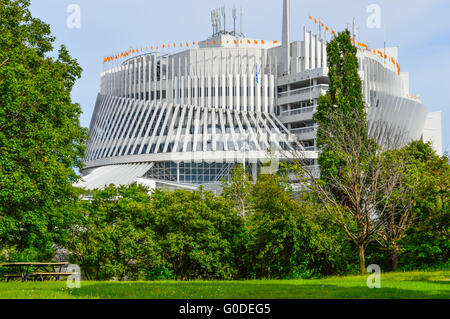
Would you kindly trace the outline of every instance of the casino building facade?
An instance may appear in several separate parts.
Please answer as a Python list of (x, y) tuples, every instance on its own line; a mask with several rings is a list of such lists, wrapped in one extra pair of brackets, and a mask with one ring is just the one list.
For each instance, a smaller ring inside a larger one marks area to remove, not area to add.
[[(88, 189), (101, 188), (109, 184), (126, 184), (137, 182), (153, 188), (177, 188), (194, 189), (201, 185), (215, 190), (222, 178), (227, 178), (235, 163), (244, 163), (247, 170), (256, 176), (270, 156), (276, 156), (280, 161), (289, 160), (290, 151), (301, 149), (309, 160), (312, 169), (316, 168), (318, 154), (315, 141), (317, 129), (312, 120), (319, 97), (328, 89), (326, 39), (304, 28), (303, 41), (290, 42), (290, 19), (289, 0), (284, 0), (282, 43), (244, 37), (242, 33), (223, 31), (215, 23), (214, 34), (196, 47), (172, 55), (155, 52), (138, 55), (123, 61), (121, 65), (101, 73), (100, 89), (90, 125), (90, 136), (84, 161), (85, 167), (82, 172), (82, 180), (76, 185)], [(358, 48), (358, 57), (364, 96), (367, 108), (370, 133), (381, 143), (386, 136), (394, 131), (405, 132), (403, 143), (421, 138), (429, 113), (418, 97), (409, 95), (409, 79), (407, 73), (400, 73), (394, 64), (366, 49)], [(382, 51), (398, 61), (397, 48), (389, 48)], [(388, 124), (379, 127), (380, 120)]]

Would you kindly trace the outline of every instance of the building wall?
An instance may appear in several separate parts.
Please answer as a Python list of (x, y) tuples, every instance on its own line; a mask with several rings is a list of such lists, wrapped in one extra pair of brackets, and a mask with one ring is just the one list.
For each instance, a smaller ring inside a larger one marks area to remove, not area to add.
[[(369, 132), (382, 146), (389, 147), (398, 147), (412, 140), (420, 139), (425, 122), (427, 110), (418, 97), (409, 95), (409, 73), (398, 74), (396, 66), (370, 51), (358, 48), (357, 54), (359, 65), (359, 72), (362, 82), (363, 96), (367, 107)], [(315, 143), (317, 128), (312, 120), (313, 116), (317, 109), (319, 95), (325, 94), (328, 88), (326, 42), (317, 35), (304, 29), (304, 40), (291, 43), (291, 74), (278, 77), (279, 93), (278, 97), (279, 117), (281, 121), (301, 142), (307, 149), (316, 150)], [(386, 48), (386, 53), (398, 59), (398, 48)]]
[(443, 156), (442, 137), (442, 116), (441, 112), (432, 112), (427, 114), (426, 120), (424, 126), (423, 133), (422, 137), (424, 142), (431, 142), (434, 149), (439, 156)]
[[(253, 163), (254, 167), (267, 159), (269, 148), (281, 160), (289, 160), (293, 155), (289, 152), (301, 150), (314, 168), (317, 163), (318, 151), (316, 147), (317, 128), (312, 119), (317, 109), (318, 100), (328, 89), (326, 41), (304, 28), (304, 40), (289, 43), (290, 65), (288, 75), (283, 68), (283, 48), (270, 42), (222, 35), (206, 40), (196, 49), (191, 49), (171, 55), (153, 53), (132, 58), (125, 62), (121, 66), (102, 73), (100, 89), (90, 127), (90, 139), (85, 157), (86, 173), (101, 167), (113, 165), (130, 165), (134, 163), (157, 163), (156, 168), (164, 167), (163, 163), (184, 163), (188, 162), (207, 163)], [(407, 73), (398, 74), (395, 68), (370, 52), (359, 49), (357, 54), (360, 67), (359, 73), (363, 84), (363, 94), (368, 111), (369, 132), (380, 144), (388, 146), (388, 142), (393, 134), (402, 134), (401, 144), (421, 137), (427, 114), (427, 110), (417, 97), (409, 96), (409, 77)], [(214, 45), (206, 46), (206, 41), (215, 41)], [(429, 126), (435, 125), (435, 120), (430, 119)], [(429, 130), (424, 133), (424, 138), (431, 134)], [(399, 54), (394, 47), (391, 54)], [(199, 164), (202, 169), (208, 165)]]
[(85, 162), (87, 168), (116, 164), (152, 161), (221, 161), (234, 162), (251, 161), (256, 163), (267, 158), (267, 150), (271, 149), (281, 153), (292, 148), (291, 143), (294, 139), (276, 116), (276, 90), (277, 58), (266, 53), (273, 45), (262, 46), (256, 44), (234, 47), (226, 44), (228, 40), (220, 40), (225, 44), (221, 46), (186, 50), (170, 56), (155, 53), (132, 58), (119, 67), (101, 74), (101, 86), (90, 128), (91, 139), (88, 144)]

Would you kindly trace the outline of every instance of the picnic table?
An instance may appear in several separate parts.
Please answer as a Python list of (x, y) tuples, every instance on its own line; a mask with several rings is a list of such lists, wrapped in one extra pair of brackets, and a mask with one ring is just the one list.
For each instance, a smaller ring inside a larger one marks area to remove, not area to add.
[(5, 267), (16, 268), (18, 271), (18, 273), (12, 274), (8, 274), (4, 275), (8, 281), (12, 278), (21, 278), (23, 282), (27, 281), (31, 278), (38, 278), (42, 281), (47, 277), (53, 277), (57, 280), (64, 276), (74, 275), (77, 273), (67, 272), (63, 272), (63, 267), (70, 264), (67, 262), (16, 262), (12, 263), (6, 263), (0, 264), (0, 267)]

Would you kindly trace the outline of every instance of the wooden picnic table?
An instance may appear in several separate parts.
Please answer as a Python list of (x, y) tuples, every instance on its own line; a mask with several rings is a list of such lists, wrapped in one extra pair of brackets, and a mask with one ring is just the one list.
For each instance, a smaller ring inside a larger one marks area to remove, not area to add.
[(0, 267), (4, 267), (17, 268), (19, 273), (17, 274), (9, 274), (3, 275), (7, 278), (7, 282), (12, 278), (21, 278), (23, 282), (28, 281), (29, 278), (40, 278), (41, 281), (43, 281), (45, 277), (55, 277), (56, 280), (58, 280), (63, 276), (67, 276), (77, 274), (75, 273), (67, 272), (63, 272), (62, 270), (64, 266), (68, 266), (70, 264), (67, 262), (14, 262), (12, 263), (6, 263), (0, 264)]

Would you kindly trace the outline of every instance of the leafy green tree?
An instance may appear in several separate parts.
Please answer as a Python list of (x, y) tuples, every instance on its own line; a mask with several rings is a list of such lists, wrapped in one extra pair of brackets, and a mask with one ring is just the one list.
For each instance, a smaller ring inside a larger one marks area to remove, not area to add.
[(411, 162), (420, 175), (418, 192), (414, 195), (414, 202), (413, 211), (414, 217), (409, 228), (407, 229), (406, 234), (399, 242), (402, 248), (402, 254), (399, 262), (402, 267), (409, 268), (414, 268), (427, 266), (444, 265), (448, 263), (450, 252), (450, 172), (449, 157), (439, 157), (432, 148), (430, 144), (419, 141), (414, 141), (406, 146), (404, 150), (409, 156)]
[(238, 277), (238, 267), (239, 255), (242, 251), (242, 239), (245, 234), (244, 221), (236, 212), (231, 201), (227, 200), (221, 196), (216, 196), (210, 192), (198, 191), (191, 192), (179, 190), (172, 192), (155, 191), (152, 195), (152, 200), (154, 215), (151, 222), (154, 226), (154, 231), (162, 252), (163, 257), (178, 279), (232, 279)]
[(335, 241), (326, 235), (317, 219), (315, 207), (307, 202), (297, 202), (287, 184), (282, 178), (276, 175), (261, 175), (253, 186), (250, 198), (252, 213), (248, 218), (248, 225), (249, 241), (247, 245), (248, 262), (253, 266), (254, 277), (263, 278), (291, 278), (319, 276), (336, 272), (336, 265), (340, 262), (332, 257), (333, 252), (340, 250)]
[[(333, 138), (333, 134), (328, 133), (333, 130), (335, 123), (335, 118), (328, 116), (332, 113), (336, 113), (337, 109), (347, 122), (348, 128), (354, 130), (353, 123), (358, 122), (358, 129), (362, 132), (367, 131), (367, 125), (364, 100), (363, 100), (361, 79), (358, 73), (358, 60), (356, 55), (357, 49), (352, 43), (350, 39), (350, 32), (346, 30), (339, 34), (327, 44), (327, 48), (329, 87), (327, 93), (319, 98), (318, 108), (313, 117), (314, 121), (318, 124), (317, 141), (317, 145), (320, 150), (320, 154), (318, 160), (320, 167), (321, 180), (328, 181), (331, 176), (337, 176), (340, 169), (345, 166), (345, 161), (341, 159), (332, 145), (338, 142)], [(365, 136), (362, 142), (369, 144), (369, 137)]]
[(32, 17), (29, 10), (30, 0), (0, 0), (0, 192), (0, 248), (8, 247), (21, 253), (15, 258), (32, 259), (47, 259), (53, 254), (53, 244), (58, 238), (58, 229), (64, 218), (60, 213), (60, 208), (64, 206), (67, 199), (76, 195), (71, 184), (78, 179), (73, 167), (80, 167), (87, 133), (79, 124), (80, 106), (71, 102), (70, 93), (75, 82), (80, 76), (82, 71), (75, 59), (71, 58), (66, 48), (62, 46), (56, 59), (46, 55), (53, 50), (52, 44), (54, 40), (50, 32), (50, 26), (37, 19)]
[[(380, 201), (380, 205), (387, 201), (387, 208), (379, 217), (385, 222), (376, 235), (379, 246), (372, 245), (369, 249), (369, 258), (375, 262), (396, 271), (397, 265), (404, 269), (413, 269), (443, 265), (448, 262), (450, 242), (449, 238), (450, 216), (449, 202), (450, 174), (448, 158), (437, 156), (430, 143), (425, 143), (421, 141), (414, 141), (400, 149), (387, 151), (385, 159), (385, 174), (393, 174), (393, 170), (401, 170), (402, 174), (394, 186), (393, 196), (389, 199)], [(396, 165), (399, 161), (403, 165)], [(383, 193), (378, 195), (383, 198)]]
[(70, 239), (66, 245), (71, 254), (71, 261), (80, 265), (87, 279), (103, 280), (115, 277), (120, 280), (127, 278), (136, 279), (140, 277), (144, 269), (159, 268), (163, 263), (159, 247), (152, 227), (148, 223), (148, 216), (152, 214), (151, 198), (148, 194), (148, 190), (144, 187), (135, 184), (128, 186), (109, 186), (102, 190), (96, 190), (92, 192), (90, 201), (80, 201), (72, 213), (76, 218), (72, 226)]
[(66, 246), (71, 253), (71, 260), (79, 264), (88, 279), (109, 279), (115, 277), (120, 280), (134, 278), (161, 279), (165, 278), (192, 279), (231, 279), (239, 276), (239, 261), (243, 251), (242, 239), (245, 234), (244, 223), (233, 207), (233, 203), (220, 196), (216, 196), (210, 192), (198, 191), (169, 191), (155, 190), (150, 195), (145, 187), (134, 185), (117, 187), (112, 186), (92, 192), (90, 201), (81, 201), (76, 210), (76, 219), (72, 228), (71, 238)]
[(327, 44), (329, 88), (326, 95), (320, 97), (318, 109), (313, 119), (318, 125), (317, 142), (320, 152), (318, 161), (320, 166), (320, 179), (316, 185), (317, 190), (331, 214), (342, 226), (350, 238), (358, 248), (359, 264), (361, 274), (365, 272), (365, 249), (379, 225), (373, 224), (371, 204), (377, 185), (379, 162), (376, 155), (377, 148), (376, 143), (368, 136), (366, 114), (362, 91), (362, 86), (358, 71), (357, 49), (351, 42), (349, 30), (345, 30)]
[[(353, 45), (350, 39), (350, 34), (347, 30), (338, 34), (327, 46), (330, 85), (328, 92), (319, 98), (319, 107), (314, 119), (318, 125), (318, 135), (317, 140), (320, 152), (319, 160), (320, 170), (320, 178), (316, 177), (307, 165), (307, 160), (301, 153), (290, 169), (298, 173), (298, 179), (304, 183), (305, 187), (311, 189), (322, 203), (332, 221), (340, 225), (358, 250), (359, 267), (361, 275), (365, 273), (365, 249), (375, 238), (375, 234), (386, 223), (384, 219), (379, 218), (388, 208), (389, 199), (394, 196), (394, 189), (402, 173), (400, 169), (392, 169), (390, 175), (386, 170), (386, 155), (368, 134), (366, 112), (362, 94), (361, 80), (358, 73), (358, 61), (356, 55), (357, 50)], [(383, 194), (381, 201), (379, 194)]]

